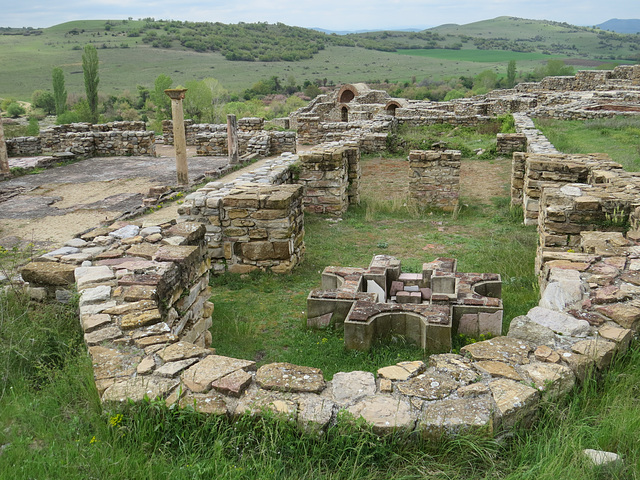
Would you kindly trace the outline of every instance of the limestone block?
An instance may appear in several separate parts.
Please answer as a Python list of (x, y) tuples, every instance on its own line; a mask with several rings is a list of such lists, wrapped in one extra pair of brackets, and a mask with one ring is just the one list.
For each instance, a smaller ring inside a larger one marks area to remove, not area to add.
[(532, 346), (524, 341), (508, 337), (497, 337), (492, 339), (468, 345), (461, 348), (461, 354), (466, 355), (470, 355), (475, 361), (488, 360), (493, 360), (506, 362), (512, 364), (524, 364), (529, 363), (528, 354), (533, 350)]
[(541, 362), (554, 363), (560, 363), (560, 355), (551, 348), (545, 345), (541, 345), (535, 350), (534, 355), (537, 360)]
[(325, 382), (321, 370), (316, 368), (299, 366), (288, 363), (275, 363), (261, 366), (256, 373), (256, 381), (261, 388), (268, 390), (274, 390), (288, 392), (311, 392), (316, 393), (322, 391), (325, 387)]
[(195, 393), (202, 393), (210, 390), (212, 382), (221, 378), (237, 370), (250, 370), (255, 368), (255, 362), (216, 355), (209, 355), (197, 363), (192, 366), (182, 374), (182, 381), (189, 389)]
[(629, 329), (624, 329), (606, 325), (601, 327), (598, 331), (600, 337), (605, 339), (616, 343), (618, 348), (618, 352), (622, 355), (626, 351), (633, 337), (633, 331)]
[(472, 362), (461, 355), (453, 354), (438, 354), (429, 356), (429, 367), (431, 367), (442, 373), (445, 373), (463, 384), (477, 381), (479, 379), (479, 375), (472, 366)]
[(562, 397), (571, 391), (575, 384), (576, 377), (572, 370), (566, 366), (553, 363), (533, 363), (528, 365), (523, 366), (522, 370), (541, 392), (543, 398), (553, 401)]
[(75, 271), (75, 278), (78, 290), (81, 290), (93, 284), (102, 283), (114, 279), (116, 274), (107, 266), (91, 266), (89, 267), (77, 267)]
[(637, 330), (639, 326), (640, 314), (640, 308), (630, 303), (619, 303), (615, 304), (597, 306), (595, 310), (609, 318), (625, 329)]
[(335, 409), (335, 403), (328, 399), (315, 395), (302, 395), (298, 402), (298, 411), (297, 422), (299, 427), (307, 433), (320, 433), (329, 424), (333, 417)]
[(503, 429), (509, 429), (519, 422), (529, 423), (537, 408), (540, 395), (536, 389), (508, 379), (498, 379), (491, 382), (489, 386), (495, 402), (495, 422)]
[(534, 322), (551, 329), (556, 333), (576, 337), (585, 337), (591, 333), (591, 328), (588, 322), (584, 320), (579, 320), (569, 315), (542, 307), (535, 307), (527, 313), (527, 317)]
[(427, 405), (417, 422), (417, 430), (423, 439), (434, 441), (438, 441), (444, 436), (450, 436), (462, 434), (470, 434), (491, 436), (493, 432), (492, 403), (489, 395), (478, 396), (474, 395), (457, 399), (443, 400)]
[(71, 285), (75, 282), (74, 273), (76, 266), (54, 262), (30, 262), (21, 269), (21, 274), (24, 281), (38, 285), (63, 286)]
[(146, 376), (139, 376), (130, 378), (124, 381), (117, 382), (106, 389), (102, 396), (102, 402), (123, 402), (127, 400), (131, 400), (137, 402), (147, 398), (151, 400), (166, 397), (171, 390), (180, 383), (175, 379), (158, 377), (151, 375)]
[(188, 358), (190, 359), (181, 360), (173, 362), (168, 362), (164, 364), (160, 367), (156, 369), (155, 373), (162, 377), (166, 377), (171, 378), (175, 377), (179, 374), (184, 370), (199, 360), (196, 358)]
[(122, 332), (119, 327), (115, 326), (107, 326), (104, 328), (93, 331), (90, 333), (85, 333), (84, 337), (85, 341), (89, 346), (94, 345), (98, 345), (102, 343), (122, 337)]
[(188, 392), (179, 399), (179, 406), (182, 408), (193, 408), (195, 411), (206, 414), (219, 415), (226, 415), (228, 411), (226, 403), (223, 397), (214, 393), (202, 394)]
[(516, 381), (521, 381), (522, 377), (512, 366), (500, 361), (480, 361), (474, 363), (473, 366), (480, 372), (495, 377), (501, 377), (510, 379)]
[(595, 363), (593, 359), (587, 356), (575, 352), (571, 352), (563, 350), (559, 350), (558, 353), (560, 356), (562, 362), (567, 364), (568, 367), (572, 369), (578, 381), (584, 381), (590, 370), (594, 367)]
[(586, 340), (578, 342), (572, 345), (572, 351), (586, 356), (595, 362), (596, 367), (600, 370), (607, 368), (610, 364), (616, 351), (616, 344), (603, 339), (595, 339), (591, 340)]
[(512, 319), (507, 336), (511, 338), (514, 338), (522, 340), (533, 345), (544, 345), (552, 347), (555, 345), (555, 335), (552, 329), (535, 322), (526, 316), (519, 316)]
[(395, 398), (389, 395), (379, 394), (366, 397), (348, 408), (347, 411), (356, 418), (360, 417), (372, 425), (373, 431), (379, 434), (388, 434), (400, 431), (411, 431), (414, 427), (416, 419), (412, 416), (411, 407), (408, 402), (400, 398)]
[(396, 383), (396, 388), (401, 394), (412, 397), (416, 397), (428, 400), (435, 400), (444, 398), (461, 385), (449, 375), (437, 372), (435, 369), (430, 368), (423, 373), (406, 381)]
[(340, 372), (335, 374), (331, 382), (331, 392), (333, 400), (336, 404), (343, 406), (351, 405), (366, 396), (374, 395), (376, 392), (376, 385), (375, 378), (371, 372), (353, 371), (348, 373)]
[(158, 356), (165, 362), (170, 362), (197, 357), (203, 357), (211, 353), (211, 351), (207, 349), (199, 347), (191, 343), (185, 342), (178, 342), (164, 348), (158, 352)]
[(149, 310), (138, 312), (134, 312), (123, 315), (119, 322), (121, 329), (128, 330), (160, 322), (162, 319), (162, 315), (158, 309)]
[(237, 370), (219, 379), (212, 382), (212, 387), (216, 390), (226, 395), (238, 397), (243, 393), (250, 384), (253, 378), (251, 374), (243, 370)]

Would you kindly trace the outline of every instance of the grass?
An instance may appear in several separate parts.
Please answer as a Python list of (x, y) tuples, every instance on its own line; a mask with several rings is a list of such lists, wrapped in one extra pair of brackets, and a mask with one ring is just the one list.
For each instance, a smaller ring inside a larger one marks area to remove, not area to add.
[(618, 116), (617, 117), (580, 121), (568, 121), (549, 119), (536, 119), (536, 125), (555, 147), (560, 151), (566, 153), (591, 153), (596, 152), (609, 154), (612, 159), (621, 164), (626, 171), (640, 171), (640, 117)]
[[(209, 417), (186, 410), (169, 409), (161, 403), (126, 404), (115, 408), (100, 405), (93, 381), (91, 363), (82, 344), (75, 306), (36, 305), (22, 296), (0, 295), (2, 327), (0, 365), (4, 388), (0, 396), (0, 479), (166, 479), (422, 479), (537, 479), (579, 478), (587, 480), (640, 478), (640, 444), (636, 441), (640, 420), (636, 410), (640, 396), (640, 350), (634, 349), (599, 380), (593, 379), (578, 387), (562, 402), (544, 405), (539, 419), (532, 430), (515, 430), (512, 435), (500, 440), (464, 436), (434, 444), (400, 437), (377, 438), (363, 425), (342, 420), (321, 437), (301, 433), (294, 424), (270, 417), (229, 419), (221, 417)], [(607, 472), (590, 466), (580, 453), (585, 447), (617, 452), (625, 459), (623, 465)], [(28, 339), (54, 337), (57, 343), (67, 345), (54, 363), (42, 360), (59, 349), (39, 343), (33, 349)], [(10, 339), (27, 338), (27, 343), (17, 343)]]
[(408, 55), (453, 61), (488, 63), (494, 63), (503, 65), (507, 63), (511, 60), (515, 60), (518, 62), (547, 60), (561, 57), (558, 55), (547, 55), (540, 53), (533, 53), (515, 52), (500, 50), (484, 50), (462, 49), (458, 50), (448, 49), (410, 49), (397, 52), (402, 55)]

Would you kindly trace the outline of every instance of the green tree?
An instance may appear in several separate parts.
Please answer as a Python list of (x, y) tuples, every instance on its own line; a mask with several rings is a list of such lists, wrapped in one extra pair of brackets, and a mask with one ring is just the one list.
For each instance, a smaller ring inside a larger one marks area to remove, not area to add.
[(162, 74), (155, 79), (154, 86), (154, 90), (150, 94), (150, 98), (156, 107), (156, 120), (160, 121), (171, 117), (171, 100), (163, 91), (172, 87), (173, 81), (169, 76)]
[(84, 47), (84, 52), (82, 57), (85, 88), (86, 95), (90, 113), (90, 120), (93, 124), (98, 122), (98, 89), (99, 79), (98, 70), (99, 62), (96, 48), (92, 45), (89, 44)]
[(507, 88), (512, 88), (515, 86), (516, 80), (516, 61), (514, 60), (510, 60), (508, 64), (507, 71)]
[(473, 89), (476, 94), (483, 94), (495, 89), (497, 81), (497, 74), (490, 70), (485, 70), (479, 74), (474, 77), (473, 85)]
[(52, 70), (53, 90), (53, 94), (55, 102), (55, 106), (56, 114), (60, 115), (67, 110), (67, 92), (65, 86), (64, 74), (61, 68), (57, 67)]
[(53, 95), (49, 92), (42, 90), (35, 90), (32, 95), (32, 103), (33, 107), (42, 109), (47, 114), (54, 114), (56, 110), (55, 103), (55, 99)]
[(191, 118), (198, 123), (223, 123), (224, 117), (224, 103), (228, 98), (228, 94), (219, 81), (214, 78), (207, 78), (200, 81), (190, 81), (185, 84), (185, 88), (187, 88), (183, 105), (187, 118)]
[(8, 114), (11, 118), (16, 118), (26, 113), (26, 111), (21, 105), (16, 102), (15, 102), (13, 103), (12, 103), (7, 106), (6, 110)]

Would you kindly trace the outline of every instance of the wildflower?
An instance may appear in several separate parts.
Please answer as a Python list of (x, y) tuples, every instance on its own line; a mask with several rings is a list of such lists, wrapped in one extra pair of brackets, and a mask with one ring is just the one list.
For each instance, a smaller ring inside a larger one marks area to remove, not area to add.
[(121, 414), (117, 414), (111, 417), (110, 416), (109, 422), (110, 426), (114, 427), (118, 426), (121, 422), (123, 418), (123, 415)]
[(98, 443), (97, 442), (97, 440), (95, 434), (91, 439), (89, 443), (92, 444)]

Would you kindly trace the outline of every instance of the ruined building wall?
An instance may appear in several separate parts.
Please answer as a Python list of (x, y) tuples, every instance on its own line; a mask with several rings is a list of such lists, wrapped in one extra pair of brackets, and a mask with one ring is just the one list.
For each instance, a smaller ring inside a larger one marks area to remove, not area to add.
[(452, 211), (458, 206), (460, 178), (461, 152), (452, 150), (440, 151), (432, 151), (412, 150), (408, 157), (411, 176), (409, 184), (409, 194), (411, 199), (420, 207), (441, 209), (445, 211)]

